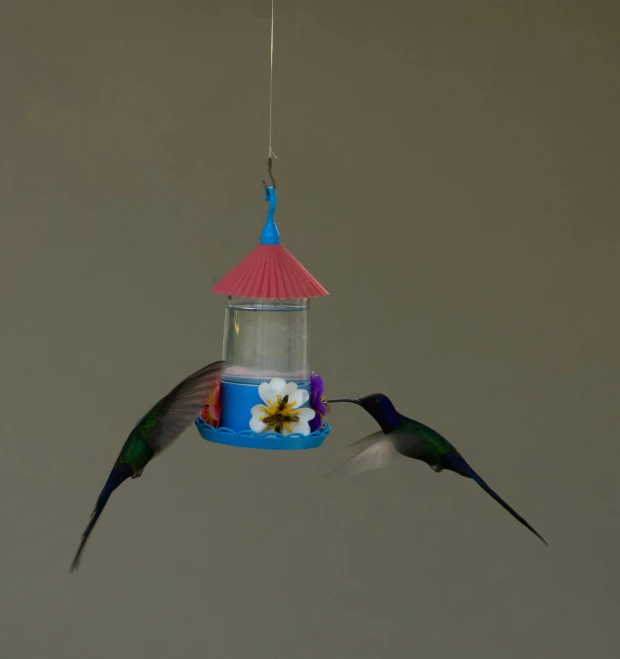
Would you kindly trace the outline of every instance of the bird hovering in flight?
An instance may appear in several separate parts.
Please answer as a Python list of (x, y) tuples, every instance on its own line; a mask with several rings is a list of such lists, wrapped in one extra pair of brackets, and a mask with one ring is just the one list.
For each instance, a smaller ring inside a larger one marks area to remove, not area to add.
[(436, 472), (448, 470), (475, 481), (481, 488), (514, 517), (547, 545), (545, 539), (520, 515), (510, 506), (480, 477), (451, 443), (433, 429), (398, 412), (389, 398), (380, 392), (355, 399), (330, 399), (328, 403), (348, 402), (359, 405), (371, 415), (382, 429), (352, 444), (350, 448), (356, 449), (356, 456), (334, 471), (330, 475), (343, 474), (353, 475), (387, 466), (400, 456), (417, 459), (426, 463)]
[(70, 572), (74, 572), (79, 566), (83, 551), (90, 535), (110, 496), (125, 480), (139, 478), (149, 461), (173, 443), (196, 419), (210, 396), (219, 383), (225, 362), (217, 361), (204, 367), (188, 377), (157, 403), (144, 415), (128, 436), (98, 498), (89, 523), (84, 531), (76, 554), (70, 568)]

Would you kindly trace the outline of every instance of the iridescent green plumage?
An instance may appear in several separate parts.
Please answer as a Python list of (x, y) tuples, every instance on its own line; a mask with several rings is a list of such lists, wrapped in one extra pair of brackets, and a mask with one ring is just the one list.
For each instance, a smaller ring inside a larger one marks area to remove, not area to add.
[(399, 431), (405, 435), (418, 436), (424, 440), (424, 443), (418, 446), (417, 458), (422, 460), (431, 466), (440, 464), (442, 456), (451, 453), (458, 454), (455, 448), (442, 436), (431, 428), (409, 418), (405, 418), (400, 422)]
[(116, 461), (115, 466), (119, 466), (125, 464), (130, 464), (134, 472), (141, 472), (155, 454), (150, 445), (149, 436), (152, 431), (140, 424), (129, 436), (124, 445)]
[(70, 571), (77, 569), (86, 543), (101, 513), (113, 491), (123, 482), (129, 478), (138, 478), (151, 459), (160, 453), (179, 437), (199, 415), (203, 406), (219, 382), (224, 362), (218, 361), (199, 370), (184, 380), (149, 410), (136, 425), (127, 438), (121, 450), (97, 501), (89, 523), (84, 532)]

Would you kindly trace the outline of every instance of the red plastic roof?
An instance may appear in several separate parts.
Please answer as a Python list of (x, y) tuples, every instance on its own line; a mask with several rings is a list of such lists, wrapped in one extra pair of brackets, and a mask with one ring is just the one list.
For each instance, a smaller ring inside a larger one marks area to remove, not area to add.
[(214, 293), (239, 297), (278, 299), (309, 298), (328, 295), (328, 291), (314, 278), (288, 250), (278, 243), (277, 245), (259, 245), (219, 282), (211, 289)]

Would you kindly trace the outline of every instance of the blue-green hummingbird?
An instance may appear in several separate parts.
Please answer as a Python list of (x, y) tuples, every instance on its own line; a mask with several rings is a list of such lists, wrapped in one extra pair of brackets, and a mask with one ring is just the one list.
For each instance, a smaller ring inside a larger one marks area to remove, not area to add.
[(489, 495), (514, 517), (547, 545), (545, 539), (520, 515), (510, 506), (480, 477), (451, 443), (436, 431), (420, 422), (407, 417), (398, 412), (389, 398), (380, 392), (355, 399), (331, 399), (327, 403), (347, 402), (357, 404), (367, 411), (380, 424), (381, 430), (370, 435), (349, 446), (356, 451), (356, 455), (341, 467), (332, 472), (332, 475), (345, 474), (351, 475), (387, 466), (400, 456), (417, 459), (426, 463), (436, 472), (447, 470), (473, 480)]
[(69, 571), (74, 572), (78, 567), (87, 541), (112, 492), (129, 478), (135, 479), (141, 476), (144, 469), (151, 459), (173, 443), (196, 419), (210, 396), (220, 382), (224, 361), (218, 361), (204, 367), (186, 378), (149, 410), (136, 425), (127, 438), (98, 498), (89, 523), (84, 531), (76, 554)]

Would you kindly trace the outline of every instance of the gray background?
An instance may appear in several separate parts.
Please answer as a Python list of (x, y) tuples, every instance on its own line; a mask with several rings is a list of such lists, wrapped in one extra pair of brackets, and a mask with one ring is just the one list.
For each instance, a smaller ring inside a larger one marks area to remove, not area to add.
[(312, 362), (335, 397), (385, 390), (402, 410), (445, 433), (495, 488), (548, 538), (549, 550), (469, 481), (410, 462), (350, 480), (323, 480), (344, 446), (376, 427), (360, 409), (341, 408), (330, 418), (335, 429), (322, 450), (282, 455), (207, 445), (192, 428), (169, 452), (114, 495), (90, 541), (79, 573), (69, 576), (68, 565), (104, 480), (128, 431), (150, 405), (193, 369), (220, 357), (224, 301), (208, 289), (256, 245), (266, 211), (262, 191), (267, 143), (269, 1), (60, 0), (47, 2), (1, 0), (0, 5), (0, 191), (1, 391), (0, 496), (0, 655), (4, 658), (410, 658), (611, 658), (617, 656), (619, 520), (619, 209), (620, 19), (617, 1), (283, 1), (277, 6), (274, 127), (280, 227), (284, 243), (332, 294), (312, 304)]

